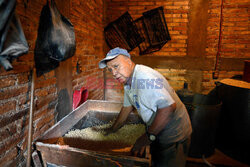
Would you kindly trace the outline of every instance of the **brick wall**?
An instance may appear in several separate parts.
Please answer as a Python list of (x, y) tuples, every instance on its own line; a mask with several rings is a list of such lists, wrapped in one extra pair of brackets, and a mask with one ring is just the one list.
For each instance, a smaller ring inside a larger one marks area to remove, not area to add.
[[(125, 0), (107, 0), (107, 8), (106, 26), (110, 22), (116, 19), (124, 13), (128, 11), (133, 19), (134, 20), (142, 16), (142, 13), (160, 6), (164, 6), (164, 11), (165, 17), (169, 32), (171, 35), (171, 41), (164, 45), (164, 47), (160, 51), (152, 53), (147, 55), (142, 56), (167, 56), (165, 57), (173, 56), (182, 57), (187, 55), (187, 36), (188, 22), (189, 2), (188, 0), (176, 1), (172, 0), (164, 1), (155, 1)], [(121, 101), (123, 100), (122, 96), (122, 90), (118, 89), (114, 89), (108, 88), (105, 93), (106, 100), (114, 100)], [(129, 53), (133, 56), (139, 56), (139, 50), (140, 49), (136, 48)], [(174, 85), (175, 88), (180, 87), (183, 83), (183, 81), (178, 83), (179, 85)], [(173, 84), (178, 82), (172, 80)], [(159, 71), (164, 71), (164, 69), (159, 69)], [(167, 69), (170, 74), (171, 69)], [(106, 75), (110, 77), (110, 73)], [(178, 76), (173, 73), (172, 75)], [(106, 84), (112, 84), (110, 82)], [(180, 73), (183, 71), (181, 69)], [(115, 85), (117, 83), (112, 83)]]
[[(86, 1), (70, 0), (69, 13), (69, 17), (75, 28), (77, 46), (75, 56), (72, 58), (73, 76), (72, 82), (73, 90), (78, 89), (84, 86), (88, 88), (90, 93), (89, 99), (103, 99), (103, 71), (98, 69), (97, 63), (103, 58), (107, 50), (105, 43), (104, 45), (103, 27), (127, 11), (132, 15), (133, 19), (140, 17), (143, 12), (160, 6), (164, 7), (165, 16), (172, 40), (167, 43), (160, 51), (145, 56), (153, 56), (156, 60), (158, 56), (168, 59), (175, 57), (185, 58), (189, 56), (187, 53), (189, 20), (190, 4), (188, 0), (163, 0), (157, 1), (153, 0), (149, 1), (135, 0), (106, 0)], [(0, 166), (16, 166), (23, 162), (27, 144), (27, 133), (28, 117), (30, 101), (30, 71), (34, 64), (34, 50), (40, 13), (43, 6), (47, 0), (40, 1), (38, 0), (28, 1), (26, 9), (23, 0), (17, 0), (17, 12), (20, 16), (24, 32), (30, 47), (29, 53), (13, 61), (14, 70), (7, 72), (0, 66)], [(244, 0), (225, 0), (222, 46), (222, 57), (229, 58), (250, 58), (249, 51), (249, 8), (248, 1)], [(54, 124), (54, 112), (57, 102), (58, 95), (56, 72), (52, 71), (36, 79), (35, 85), (34, 134), (34, 139), (41, 134)], [(177, 68), (179, 62), (174, 60), (177, 66), (172, 68), (161, 66), (151, 66), (155, 69), (161, 72), (168, 79), (175, 89), (181, 89), (183, 82), (189, 82), (191, 90), (206, 93), (213, 89), (215, 80), (212, 77), (213, 68), (204, 69), (194, 68), (199, 64), (194, 64), (189, 68)], [(209, 1), (206, 44), (206, 58), (214, 59), (217, 51), (219, 18), (220, 5), (219, 1), (214, 0)], [(106, 86), (111, 86), (116, 89), (106, 89), (107, 97), (108, 100), (117, 100), (122, 101), (122, 90), (120, 85), (111, 80), (112, 76), (106, 72), (107, 79)], [(223, 69), (220, 73), (218, 80), (236, 75), (242, 74), (242, 70), (238, 69)], [(133, 57), (138, 57), (138, 48), (131, 52)], [(190, 64), (194, 63), (189, 59)]]
[[(176, 1), (172, 0), (165, 0), (157, 1), (153, 0), (149, 1), (133, 0), (107, 0), (107, 11), (106, 24), (116, 19), (126, 11), (129, 12), (134, 20), (138, 18), (146, 11), (161, 6), (165, 7), (164, 8), (165, 17), (172, 40), (167, 43), (160, 51), (142, 56), (151, 58), (152, 60), (151, 64), (148, 60), (141, 58), (137, 58), (139, 54), (139, 49), (137, 48), (130, 52), (132, 59), (136, 59), (136, 63), (145, 64), (161, 72), (165, 77), (170, 79), (169, 81), (176, 91), (177, 90), (183, 88), (183, 83), (186, 82), (189, 84), (189, 89), (195, 92), (206, 94), (215, 87), (215, 82), (225, 78), (229, 78), (235, 75), (242, 75), (243, 73), (242, 62), (240, 68), (234, 69), (229, 67), (222, 69), (218, 79), (213, 79), (212, 76), (218, 44), (219, 30), (220, 6), (220, 1), (214, 0), (204, 3), (202, 1), (192, 2), (193, 3), (201, 3), (193, 6), (208, 5), (205, 9), (208, 9), (208, 14), (203, 18), (196, 19), (207, 19), (207, 22), (204, 33), (206, 33), (204, 44), (204, 52), (197, 56), (193, 62), (192, 55), (188, 55), (188, 42), (189, 36), (188, 32), (191, 24), (190, 13), (194, 10), (189, 0), (180, 0)], [(226, 58), (231, 58), (232, 64), (237, 58), (250, 59), (249, 50), (249, 31), (249, 5), (247, 0), (227, 0), (224, 4), (223, 17), (222, 48), (221, 57)], [(178, 68), (180, 61), (174, 58), (183, 57), (192, 65), (190, 66), (185, 63), (186, 68)], [(106, 99), (116, 99), (120, 102), (122, 99), (118, 97), (112, 97), (115, 91), (110, 90), (106, 92)], [(169, 67), (161, 63), (162, 58), (176, 63), (176, 67), (173, 66)], [(200, 38), (199, 34), (194, 34), (193, 39)], [(116, 96), (123, 93), (121, 92), (116, 92)], [(194, 49), (200, 46), (193, 46)], [(199, 27), (202, 25), (193, 25)]]
[[(18, 0), (16, 10), (19, 15), (23, 30), (30, 47), (29, 53), (18, 58), (12, 63), (14, 70), (6, 72), (0, 65), (0, 166), (24, 166), (27, 147), (27, 141), (30, 100), (31, 85), (30, 72), (34, 64), (34, 50), (40, 14), (42, 7), (46, 4), (46, 0), (36, 0), (28, 1), (26, 9), (23, 0)], [(103, 99), (103, 87), (101, 87), (103, 82), (103, 72), (99, 70), (97, 63), (103, 56), (103, 8), (103, 0), (89, 1), (85, 1), (71, 0), (69, 8), (70, 10), (70, 19), (75, 28), (76, 39), (77, 47), (75, 56), (72, 59), (73, 73), (72, 71), (73, 78), (72, 85), (74, 90), (90, 84), (95, 85), (89, 88), (89, 99)], [(34, 110), (34, 133), (33, 137), (36, 138), (44, 132), (55, 123), (55, 110), (58, 98), (57, 78), (54, 70), (36, 79), (35, 85)], [(79, 73), (77, 73), (76, 68), (77, 61), (80, 67)], [(87, 81), (92, 78), (95, 81)]]
[[(103, 30), (104, 24), (103, 26), (104, 5), (103, 0), (90, 1), (86, 1), (72, 0), (71, 2), (72, 6), (70, 11), (71, 19), (75, 29), (77, 46), (76, 49), (76, 53), (72, 61), (74, 69), (73, 70), (73, 80), (72, 82), (73, 86), (73, 90), (78, 89), (84, 86), (88, 88), (89, 92), (89, 99), (103, 99), (103, 74), (102, 70), (100, 70), (98, 66), (98, 62), (104, 57), (104, 41)], [(77, 62), (79, 65), (79, 70), (77, 73)]]
[[(222, 18), (223, 20), (222, 28), (221, 55), (222, 57), (245, 58), (250, 58), (250, 40), (249, 36), (250, 32), (249, 11), (249, 1), (243, 0), (227, 0), (223, 3), (224, 5)], [(211, 0), (209, 3), (209, 12), (208, 10), (209, 15), (207, 29), (207, 42), (206, 57), (215, 57), (217, 52), (220, 19), (221, 1)]]
[(120, 83), (114, 78), (113, 79), (112, 73), (107, 70), (105, 70), (105, 100), (112, 101), (123, 102), (123, 93), (124, 93), (123, 89), (123, 85)]
[[(250, 59), (250, 35), (249, 37), (250, 32), (249, 11), (249, 2), (245, 0), (228, 0), (223, 2), (223, 7), (224, 5), (222, 16), (223, 21), (222, 28), (221, 53), (221, 57), (228, 58), (236, 58)], [(217, 53), (219, 30), (219, 26), (221, 14), (220, 12), (221, 8), (221, 1), (211, 0), (213, 1), (209, 1), (208, 21), (207, 26), (207, 39), (206, 56), (208, 57), (215, 58)], [(202, 89), (205, 93), (210, 91), (215, 86), (213, 82), (226, 78), (230, 78), (236, 75), (242, 75), (244, 71), (237, 71), (224, 70), (220, 71), (219, 77), (216, 81), (212, 77), (212, 70), (208, 71), (204, 71), (203, 76)]]
[(212, 76), (212, 72), (214, 71), (204, 71), (202, 77), (203, 78), (202, 81), (201, 85), (202, 87), (202, 93), (206, 94), (207, 93), (211, 91), (216, 86), (215, 83), (216, 82), (223, 79), (230, 78), (234, 77), (238, 75), (242, 75), (244, 73), (241, 71), (220, 71), (220, 74), (218, 79), (213, 79)]
[[(143, 12), (162, 6), (164, 7), (164, 11), (166, 22), (168, 26), (169, 33), (171, 34), (171, 40), (162, 48), (160, 52), (156, 52), (148, 55), (147, 56), (151, 55), (156, 56), (186, 56), (187, 44), (187, 33), (188, 23), (189, 1), (187, 0), (177, 1), (173, 0), (157, 1), (153, 0), (149, 1), (133, 0), (118, 0), (114, 1), (110, 0), (107, 0), (107, 13), (106, 24), (116, 19), (124, 13), (128, 11), (134, 20), (142, 16)], [(138, 56), (139, 51), (137, 47), (131, 54)]]
[[(14, 70), (7, 72), (0, 66), (0, 134), (1, 138), (0, 147), (0, 166), (16, 166), (23, 163), (24, 158), (24, 154), (26, 150), (27, 142), (29, 111), (30, 102), (31, 76), (30, 70), (31, 70), (34, 64), (34, 52), (35, 43), (39, 21), (40, 12), (45, 1), (30, 1), (27, 8), (24, 7), (24, 4), (22, 0), (18, 1), (16, 10), (20, 17), (20, 19), (25, 35), (30, 47), (29, 53), (18, 58), (12, 63)], [(35, 86), (34, 111), (34, 139), (54, 124), (54, 110), (57, 98), (56, 81), (54, 70), (53, 71), (36, 79)]]

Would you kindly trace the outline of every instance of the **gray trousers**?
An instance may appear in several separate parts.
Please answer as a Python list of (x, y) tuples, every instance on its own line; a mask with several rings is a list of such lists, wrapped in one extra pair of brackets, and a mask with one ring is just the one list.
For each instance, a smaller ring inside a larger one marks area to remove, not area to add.
[(155, 167), (185, 167), (186, 163), (186, 157), (187, 157), (190, 144), (190, 136), (189, 138), (183, 141), (170, 144), (163, 146), (157, 143), (157, 141), (152, 143), (150, 146), (151, 150), (152, 162), (152, 166)]

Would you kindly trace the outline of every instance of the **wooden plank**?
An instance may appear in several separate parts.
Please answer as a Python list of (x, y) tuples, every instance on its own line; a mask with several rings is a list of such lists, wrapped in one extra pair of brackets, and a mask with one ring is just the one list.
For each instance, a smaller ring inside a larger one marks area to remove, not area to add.
[(41, 152), (43, 160), (44, 165), (46, 165), (46, 163), (52, 163), (52, 164), (68, 166), (75, 167), (84, 166), (88, 167), (89, 166), (93, 167), (108, 166), (110, 167), (115, 166), (125, 166), (123, 167), (139, 166), (144, 167), (149, 166), (150, 162), (150, 160), (148, 159), (129, 156), (110, 155), (110, 154), (94, 152), (94, 151), (83, 150), (66, 146), (55, 145), (49, 144), (45, 144), (37, 141), (36, 146), (37, 144), (37, 149)]
[[(71, 112), (72, 110), (72, 100), (73, 102), (72, 96), (73, 94), (72, 79), (73, 81), (72, 74), (73, 69), (72, 64), (72, 57), (64, 61), (60, 62), (60, 66), (59, 67), (55, 69), (55, 73), (57, 80), (57, 92), (59, 96), (60, 91), (64, 89), (67, 89), (67, 91), (69, 99), (67, 99), (68, 100), (70, 101), (66, 103), (62, 102), (57, 103), (62, 106), (60, 108), (59, 106), (57, 107), (59, 111), (56, 112), (59, 112), (61, 117), (58, 117), (58, 121), (64, 116)], [(61, 13), (63, 15), (68, 18), (69, 18), (70, 14), (70, 0), (64, 0), (62, 1), (56, 0), (56, 4), (58, 8), (58, 9)], [(66, 107), (69, 110), (65, 110)], [(64, 105), (68, 104), (65, 107)], [(62, 100), (66, 100), (66, 99), (62, 99)]]
[(48, 139), (52, 140), (62, 136), (63, 135), (81, 119), (82, 119), (83, 116), (87, 114), (88, 110), (87, 108), (88, 106), (88, 101), (84, 102), (79, 109), (78, 107), (77, 109), (73, 111), (62, 119), (49, 129), (38, 139), (39, 141), (44, 140), (48, 140)]
[[(148, 66), (152, 68), (156, 68), (177, 69), (198, 70), (213, 70), (214, 68), (214, 58), (210, 58), (192, 57), (184, 56), (186, 57), (176, 57), (156, 56), (132, 56), (132, 60), (137, 64), (143, 64)], [(246, 60), (250, 60), (250, 58), (221, 58), (221, 70), (230, 71), (243, 71), (244, 67), (244, 61)]]
[(206, 50), (206, 43), (207, 39), (206, 39), (208, 16), (208, 14), (209, 0), (192, 0), (194, 1), (190, 1), (190, 9), (189, 20), (190, 20), (188, 24), (189, 24), (188, 33), (188, 39), (187, 52), (189, 57), (197, 57), (202, 58), (200, 57), (205, 57), (206, 53), (205, 48)]
[(43, 167), (42, 163), (38, 154), (36, 150), (32, 153), (32, 158), (34, 166), (35, 167)]

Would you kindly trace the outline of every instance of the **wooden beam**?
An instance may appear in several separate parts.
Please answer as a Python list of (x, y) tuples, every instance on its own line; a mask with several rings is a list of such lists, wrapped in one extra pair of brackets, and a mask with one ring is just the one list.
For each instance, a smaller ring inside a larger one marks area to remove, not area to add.
[[(210, 58), (192, 57), (178, 57), (150, 56), (132, 56), (132, 60), (137, 64), (143, 64), (149, 66), (153, 68), (157, 68), (176, 69), (199, 70), (204, 71), (209, 70), (213, 70), (214, 68), (214, 59)], [(243, 71), (244, 67), (244, 58), (221, 58), (221, 70), (228, 71)]]

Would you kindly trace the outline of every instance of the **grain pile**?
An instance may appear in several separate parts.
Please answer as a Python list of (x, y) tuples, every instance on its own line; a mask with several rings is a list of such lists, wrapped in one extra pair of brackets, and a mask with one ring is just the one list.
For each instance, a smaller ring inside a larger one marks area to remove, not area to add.
[(248, 82), (243, 81), (234, 79), (224, 79), (220, 81), (222, 83), (228, 85), (237, 87), (250, 89), (250, 83)]
[[(90, 150), (96, 151), (113, 152), (119, 152), (119, 153), (123, 152), (123, 154), (128, 154), (131, 148), (136, 141), (138, 137), (145, 133), (145, 126), (142, 124), (131, 124), (125, 125), (116, 132), (108, 135), (104, 135), (104, 133), (103, 129), (107, 128), (111, 126), (111, 124), (106, 124), (102, 125), (93, 127), (89, 127), (81, 130), (79, 129), (73, 130), (67, 133), (64, 137), (59, 139), (58, 144), (68, 145), (72, 147), (80, 148)], [(93, 129), (97, 129), (98, 130), (93, 130)]]

